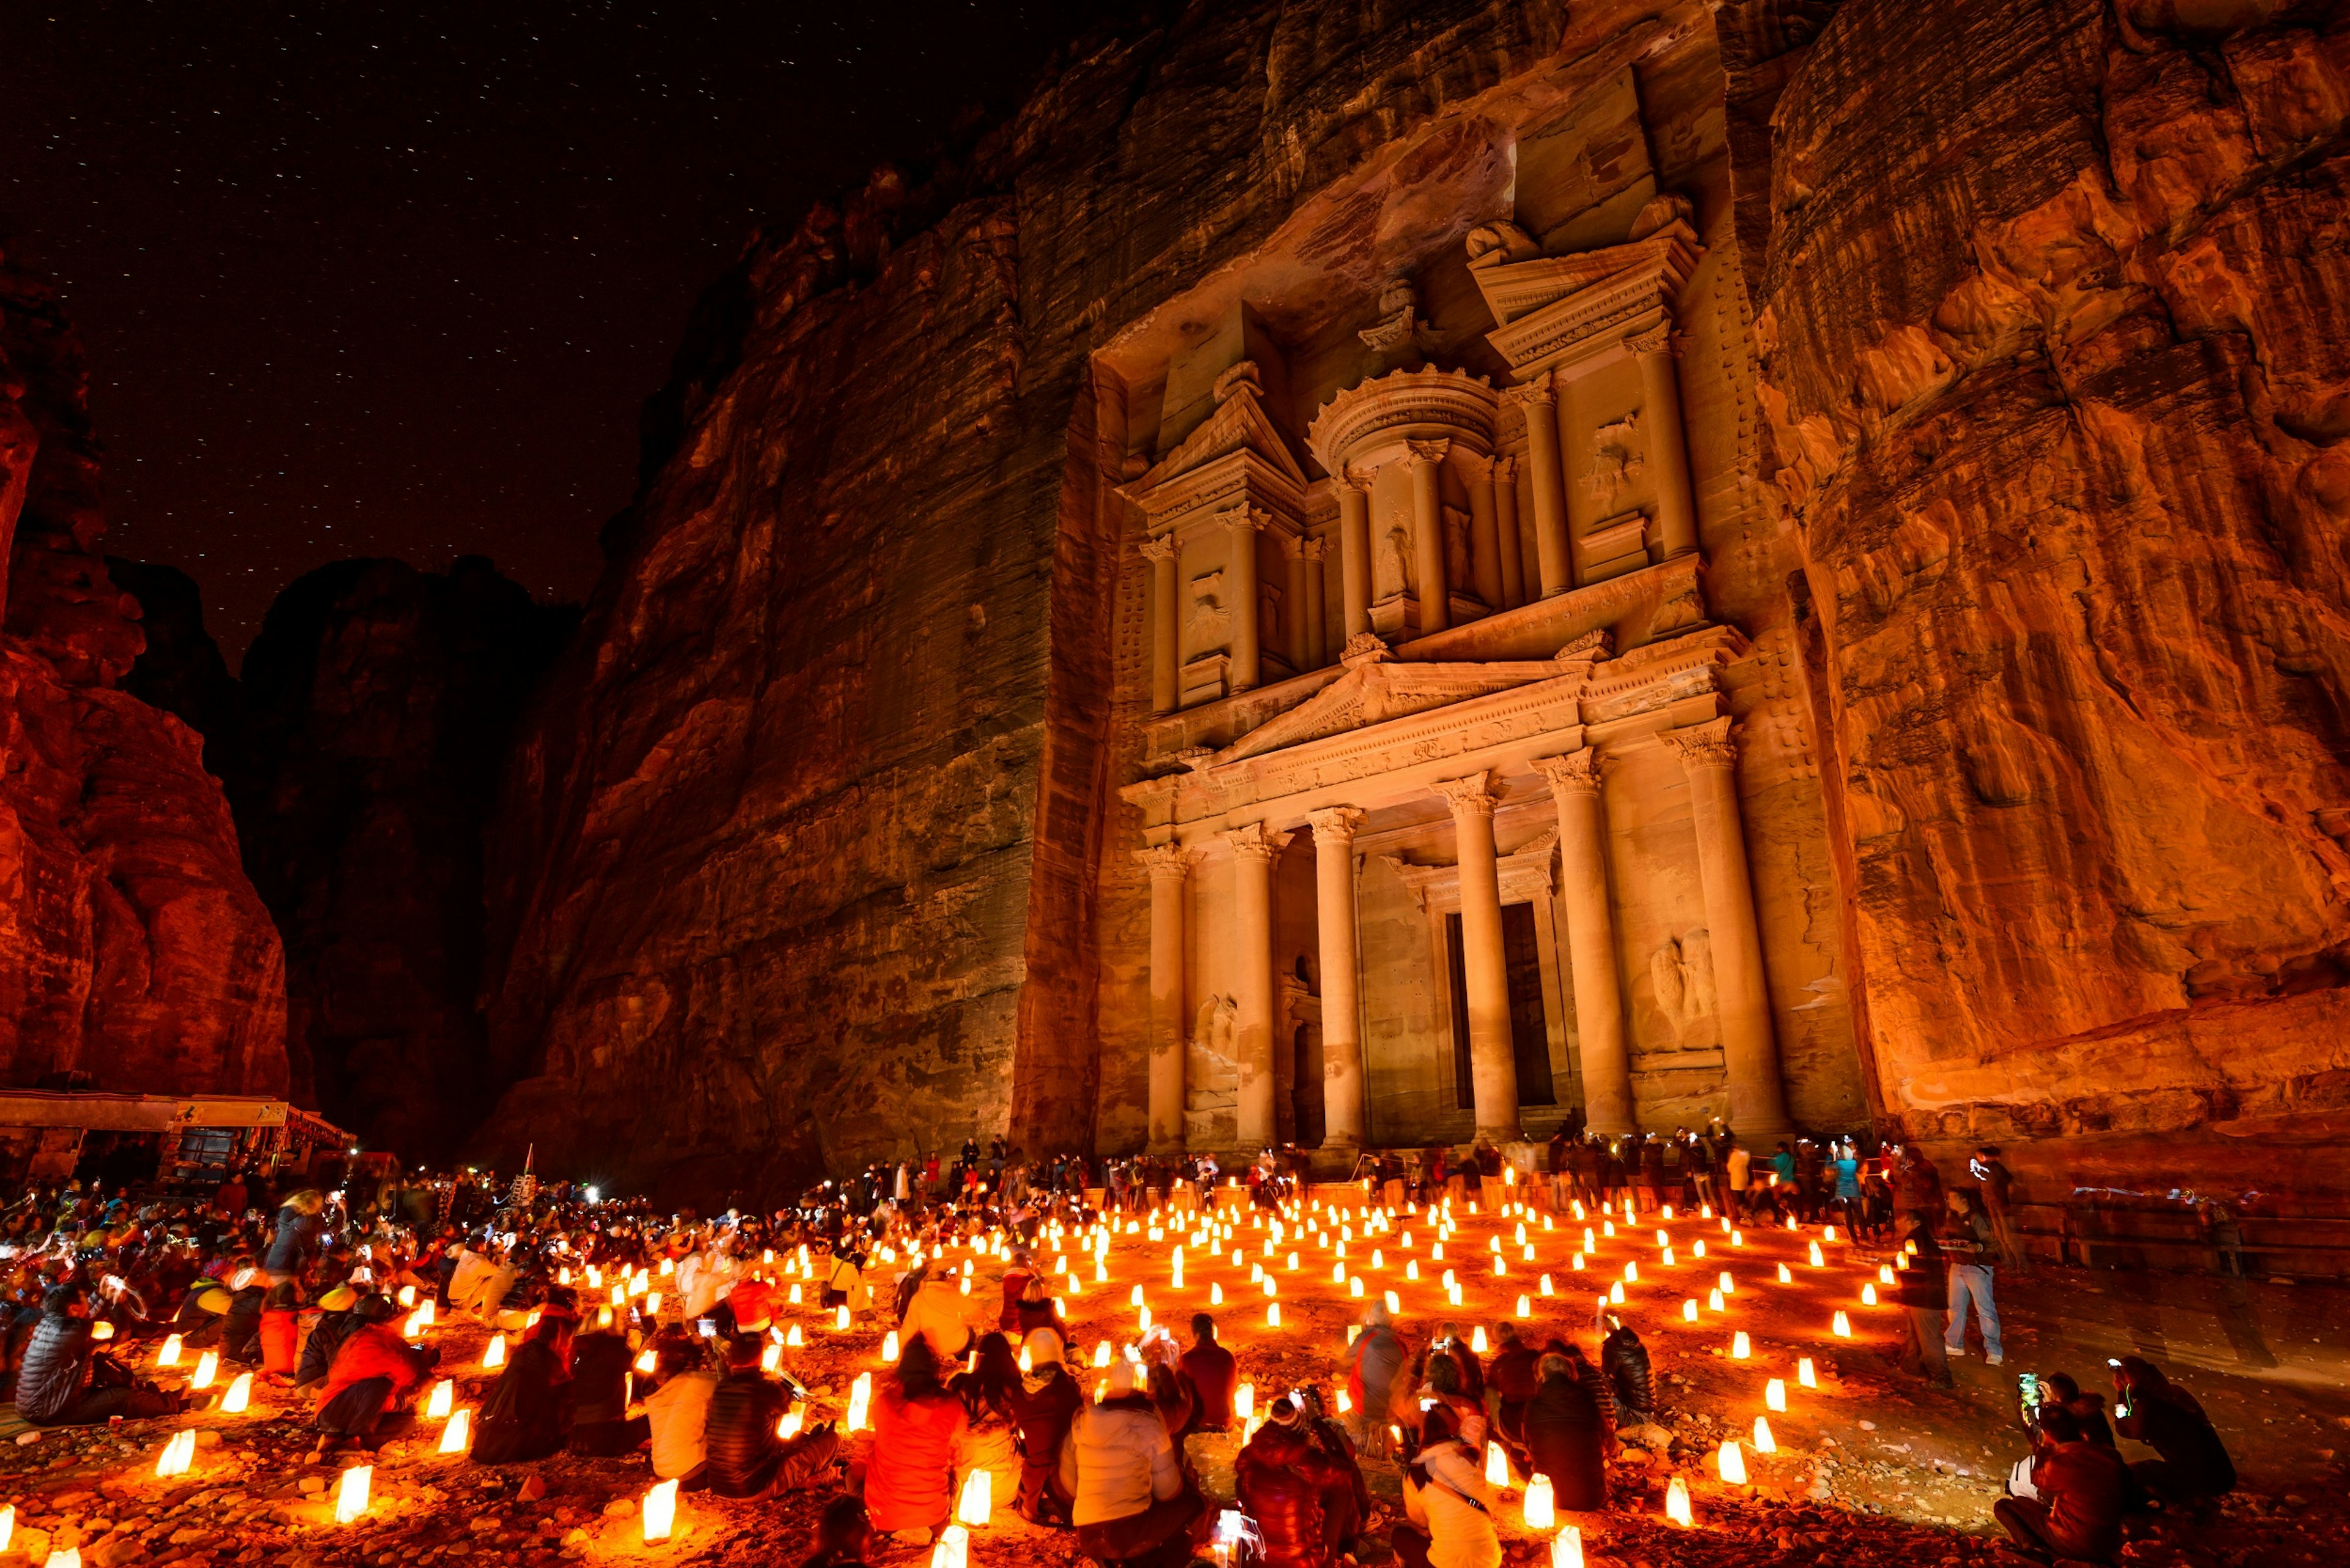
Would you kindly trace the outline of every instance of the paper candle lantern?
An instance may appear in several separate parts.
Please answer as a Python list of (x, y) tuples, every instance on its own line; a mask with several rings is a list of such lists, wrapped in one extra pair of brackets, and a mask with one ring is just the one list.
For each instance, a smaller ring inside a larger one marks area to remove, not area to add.
[(1555, 1492), (1551, 1482), (1545, 1475), (1536, 1474), (1529, 1478), (1523, 1504), (1523, 1517), (1525, 1527), (1530, 1530), (1550, 1529), (1555, 1527)]
[(220, 1407), (224, 1414), (244, 1413), (248, 1407), (252, 1385), (252, 1373), (246, 1372), (239, 1375), (231, 1384), (224, 1396)]
[(1835, 1337), (1847, 1339), (1852, 1337), (1852, 1331), (1847, 1314), (1840, 1309), (1835, 1314), (1832, 1331)]
[(167, 1443), (158, 1460), (155, 1473), (160, 1480), (187, 1473), (192, 1463), (196, 1434), (192, 1427), (179, 1432)]
[(11, 1505), (0, 1505), (0, 1553), (7, 1551), (12, 1540), (15, 1522), (15, 1507)]
[(452, 1411), (438, 1448), (439, 1453), (453, 1455), (462, 1454), (467, 1451), (469, 1445), (471, 1408), (459, 1408)]
[(1813, 1268), (1825, 1267), (1825, 1261), (1820, 1242), (1814, 1241), (1809, 1244), (1809, 1263)]
[(1667, 1516), (1676, 1524), (1687, 1529), (1693, 1526), (1693, 1514), (1686, 1482), (1676, 1475), (1669, 1483), (1666, 1500)]
[(980, 1526), (989, 1523), (992, 1505), (992, 1480), (990, 1471), (975, 1469), (968, 1476), (961, 1490), (956, 1515), (958, 1523), (969, 1526)]
[(899, 1344), (898, 1333), (893, 1330), (886, 1334), (881, 1349), (881, 1358), (885, 1364), (894, 1364), (899, 1359)]
[(786, 1347), (802, 1347), (805, 1343), (802, 1327), (795, 1324), (789, 1327), (785, 1342)]
[(1220, 1305), (1223, 1301), (1223, 1293), (1220, 1283), (1211, 1282), (1211, 1303)]
[(799, 1435), (805, 1422), (805, 1410), (803, 1407), (795, 1405), (778, 1421), (778, 1438), (788, 1439)]
[(933, 1549), (930, 1568), (968, 1568), (968, 1532), (960, 1524), (949, 1524), (941, 1535)]
[(1772, 1430), (1765, 1417), (1759, 1416), (1755, 1419), (1753, 1430), (1753, 1445), (1761, 1454), (1776, 1452), (1776, 1446)]
[(1707, 1304), (1710, 1310), (1720, 1313), (1726, 1309), (1721, 1292), (1718, 1289), (1710, 1291)]
[[(771, 1341), (762, 1347), (760, 1365), (763, 1372), (773, 1373), (779, 1369), (782, 1346)], [(889, 1346), (885, 1345), (885, 1360), (890, 1359)]]
[(1480, 1355), (1488, 1353), (1488, 1341), (1483, 1326), (1480, 1324), (1474, 1327), (1472, 1332), (1471, 1349)]
[(1725, 1438), (1721, 1444), (1716, 1457), (1719, 1474), (1724, 1484), (1742, 1485), (1747, 1484), (1748, 1477), (1740, 1446), (1735, 1438)]
[(1707, 1243), (1701, 1237), (1693, 1241), (1691, 1248), (1693, 1258), (1703, 1259), (1707, 1254)]
[(1569, 1525), (1560, 1532), (1552, 1543), (1550, 1557), (1551, 1568), (1586, 1568), (1579, 1527)]
[(1734, 1334), (1731, 1355), (1733, 1359), (1747, 1359), (1751, 1355), (1751, 1346), (1748, 1334), (1744, 1331), (1737, 1331)]
[(182, 1336), (176, 1333), (167, 1336), (159, 1350), (156, 1364), (159, 1367), (175, 1366), (180, 1363), (182, 1345)]
[(1799, 1360), (1798, 1374), (1798, 1381), (1800, 1386), (1809, 1388), (1815, 1388), (1817, 1385), (1813, 1358), (1802, 1356)]
[(1517, 1297), (1516, 1317), (1521, 1320), (1530, 1319), (1531, 1315), (1531, 1301), (1529, 1296), (1522, 1293)]
[(1777, 1274), (1778, 1282), (1782, 1283), (1790, 1283), (1794, 1279), (1789, 1266), (1783, 1262), (1777, 1265)]
[(1608, 1293), (1608, 1300), (1613, 1304), (1623, 1304), (1626, 1299), (1623, 1281), (1617, 1281), (1611, 1284)]
[(1685, 1300), (1682, 1316), (1684, 1321), (1693, 1323), (1699, 1320), (1698, 1303), (1695, 1298), (1689, 1298)]
[(369, 1507), (372, 1466), (358, 1466), (342, 1471), (337, 1492), (335, 1520), (338, 1524), (349, 1524), (365, 1514)]
[(1488, 1442), (1485, 1460), (1485, 1479), (1488, 1485), (1498, 1488), (1506, 1487), (1510, 1481), (1506, 1459), (1497, 1443)]
[(673, 1529), (679, 1480), (671, 1480), (657, 1484), (645, 1494), (641, 1504), (643, 1538), (649, 1543), (669, 1540)]
[(1278, 1329), (1281, 1325), (1281, 1309), (1277, 1301), (1269, 1303), (1267, 1309), (1267, 1327)]
[(195, 1372), (190, 1382), (190, 1388), (196, 1390), (205, 1389), (213, 1385), (217, 1372), (218, 1359), (216, 1353), (208, 1350), (201, 1353)]
[(507, 1347), (505, 1336), (502, 1332), (493, 1335), (485, 1350), (481, 1365), (484, 1370), (499, 1368), (505, 1365)]
[(1863, 1305), (1874, 1306), (1879, 1303), (1874, 1283), (1864, 1283), (1861, 1297)]
[(1768, 1380), (1765, 1392), (1766, 1407), (1773, 1411), (1783, 1413), (1787, 1409), (1783, 1379), (1774, 1377)]
[(847, 1332), (850, 1326), (850, 1310), (845, 1303), (837, 1307), (834, 1327), (837, 1332)]
[(1254, 1388), (1252, 1381), (1243, 1381), (1237, 1386), (1233, 1397), (1233, 1408), (1235, 1417), (1244, 1420), (1254, 1413)]
[(871, 1396), (872, 1379), (870, 1373), (863, 1373), (858, 1376), (852, 1385), (847, 1407), (843, 1423), (844, 1429), (851, 1431), (862, 1430), (866, 1428)]
[(45, 1568), (81, 1568), (81, 1559), (78, 1548), (67, 1548), (52, 1551), (47, 1560)]

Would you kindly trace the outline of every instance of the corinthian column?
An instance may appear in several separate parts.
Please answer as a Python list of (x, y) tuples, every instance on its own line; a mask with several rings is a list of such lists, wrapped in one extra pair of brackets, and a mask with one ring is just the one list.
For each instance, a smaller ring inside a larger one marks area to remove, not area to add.
[(1271, 521), (1267, 513), (1243, 505), (1218, 515), (1229, 531), (1229, 555), (1226, 575), (1230, 583), (1232, 628), (1230, 648), (1231, 671), (1230, 691), (1234, 693), (1253, 689), (1261, 683), (1260, 605), (1255, 533)]
[(1651, 435), (1648, 451), (1658, 464), (1657, 485), (1659, 530), (1663, 559), (1669, 559), (1698, 548), (1697, 523), (1686, 437), (1679, 395), (1676, 357), (1669, 323), (1625, 342), (1637, 361)]
[(1359, 808), (1342, 805), (1309, 813), (1316, 857), (1316, 917), (1321, 972), (1321, 1005), (1325, 1063), (1326, 1147), (1361, 1147), (1367, 1127), (1364, 1065), (1361, 1054), (1358, 998), (1359, 969), (1353, 846), (1355, 834), (1367, 814)]
[(1180, 846), (1168, 843), (1135, 852), (1149, 877), (1151, 896), (1149, 1075), (1149, 1147), (1154, 1153), (1181, 1152), (1185, 1146), (1186, 1047), (1184, 1037), (1184, 895), (1191, 852)]
[(1506, 389), (1505, 395), (1523, 410), (1528, 436), (1527, 458), (1533, 479), (1533, 496), (1541, 595), (1544, 597), (1565, 592), (1575, 587), (1570, 550), (1566, 502), (1554, 392), (1548, 372), (1533, 382)]
[(1339, 507), (1339, 538), (1341, 556), (1342, 601), (1345, 638), (1349, 640), (1371, 630), (1369, 611), (1372, 576), (1369, 546), (1369, 473), (1350, 470), (1334, 476)]
[(1680, 756), (1688, 775), (1716, 988), (1732, 1127), (1749, 1139), (1773, 1139), (1790, 1131), (1767, 992), (1735, 780), (1736, 753), (1727, 717), (1667, 733), (1662, 737)]
[(1498, 560), (1503, 607), (1513, 608), (1526, 602), (1515, 482), (1517, 460), (1513, 458), (1495, 459), (1492, 472), (1499, 548)]
[(1482, 772), (1432, 786), (1450, 809), (1455, 828), (1461, 902), (1461, 952), (1469, 1024), (1474, 1117), (1477, 1135), (1497, 1144), (1520, 1140), (1519, 1106), (1492, 818), (1495, 798), (1487, 787), (1488, 774)]
[(1308, 632), (1306, 642), (1309, 668), (1318, 669), (1329, 662), (1326, 650), (1326, 587), (1328, 542), (1326, 538), (1305, 540), (1306, 576), (1305, 618)]
[(1310, 628), (1306, 610), (1308, 596), (1308, 573), (1307, 541), (1300, 536), (1284, 533), (1279, 537), (1285, 562), (1286, 585), (1284, 605), (1287, 653), (1293, 673), (1301, 673), (1309, 668)]
[(1275, 987), (1272, 945), (1272, 867), (1291, 835), (1271, 832), (1260, 822), (1226, 831), (1234, 859), (1232, 926), (1237, 1090), (1237, 1137), (1243, 1149), (1252, 1152), (1273, 1144), (1276, 1133), (1274, 1026)]
[(1557, 813), (1569, 945), (1586, 1117), (1591, 1130), (1612, 1136), (1634, 1131), (1637, 1127), (1606, 867), (1604, 811), (1598, 752), (1588, 747), (1565, 755), (1539, 760), (1534, 764), (1550, 784)]
[(1180, 618), (1177, 602), (1177, 548), (1172, 537), (1144, 541), (1140, 553), (1151, 563), (1151, 602), (1149, 609), (1151, 642), (1151, 689), (1153, 711), (1162, 714), (1173, 712), (1179, 705), (1180, 693)]
[(1467, 470), (1471, 520), (1471, 566), (1474, 591), (1489, 610), (1499, 611), (1503, 606), (1494, 472), (1497, 464), (1491, 459), (1466, 457), (1462, 461)]
[(1446, 540), (1439, 483), (1440, 467), (1451, 446), (1450, 439), (1408, 441), (1413, 515), (1413, 541), (1419, 587), (1419, 629), (1423, 634), (1449, 628), (1449, 593), (1446, 573)]

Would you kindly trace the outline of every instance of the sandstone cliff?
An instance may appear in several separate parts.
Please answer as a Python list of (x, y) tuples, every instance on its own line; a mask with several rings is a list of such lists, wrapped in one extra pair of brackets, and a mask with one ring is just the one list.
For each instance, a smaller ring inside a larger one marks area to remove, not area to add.
[(2350, 434), (2350, 36), (2339, 6), (2244, 0), (1935, 5), (1847, 0), (1840, 6), (1736, 6), (1742, 228), (1766, 242), (1745, 258), (1757, 292), (1773, 470), (1800, 536), (1812, 614), (1808, 646), (1869, 1042), (1887, 1120), (1929, 1139), (2054, 1139), (2022, 1155), (2093, 1187), (2159, 1147), (2164, 1183), (2275, 1175), (2303, 1189), (2343, 1185), (2292, 1150), (2350, 1132), (2350, 772), (2345, 771)]
[(283, 959), (276, 930), (238, 862), (237, 838), (218, 784), (203, 770), (201, 739), (180, 721), (114, 688), (142, 648), (136, 601), (114, 587), (96, 549), (103, 526), (80, 348), (51, 295), (14, 270), (0, 270), (0, 552), (7, 560), (5, 637), (0, 637), (0, 1082), (17, 1085), (84, 1077), (99, 1086), (146, 1092), (286, 1092)]

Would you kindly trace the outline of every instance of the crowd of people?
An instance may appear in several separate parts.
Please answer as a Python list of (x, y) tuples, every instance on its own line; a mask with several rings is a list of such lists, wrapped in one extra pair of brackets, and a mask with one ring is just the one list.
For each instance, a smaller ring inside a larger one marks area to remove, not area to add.
[[(1189, 1320), (1189, 1345), (1161, 1324), (1093, 1376), (1028, 1249), (1053, 1225), (1082, 1230), (1101, 1213), (1198, 1206), (1222, 1182), (1271, 1207), (1294, 1191), (1302, 1164), (1272, 1150), (1227, 1177), (1211, 1158), (1035, 1161), (971, 1141), (953, 1160), (876, 1164), (768, 1213), (662, 1214), (567, 1187), (498, 1186), (494, 1176), (393, 1179), (367, 1192), (275, 1191), (261, 1177), (232, 1176), (206, 1201), (141, 1199), (77, 1186), (33, 1190), (0, 1212), (7, 1395), (35, 1427), (173, 1413), (184, 1396), (141, 1381), (120, 1349), (169, 1335), (308, 1400), (319, 1457), (375, 1448), (406, 1429), (438, 1366), (400, 1322), (420, 1300), (519, 1335), (472, 1429), (472, 1459), (485, 1465), (648, 1451), (655, 1477), (732, 1499), (837, 1488), (818, 1532), (821, 1568), (860, 1562), (872, 1532), (926, 1534), (948, 1523), (965, 1478), (988, 1471), (1004, 1506), (1038, 1525), (1068, 1529), (1096, 1563), (1174, 1568), (1218, 1536), (1275, 1568), (1328, 1568), (1354, 1549), (1374, 1516), (1365, 1464), (1398, 1463), (1404, 1511), (1387, 1541), (1408, 1568), (1495, 1568), (1502, 1555), (1483, 1462), (1489, 1442), (1551, 1481), (1560, 1509), (1604, 1509), (1619, 1435), (1659, 1420), (1646, 1345), (1620, 1319), (1602, 1317), (1592, 1346), (1499, 1323), (1488, 1355), (1451, 1323), (1415, 1345), (1377, 1300), (1328, 1376), (1271, 1398), (1257, 1424), (1235, 1417), (1236, 1366), (1208, 1314)], [(1952, 1188), (1913, 1151), (1803, 1141), (1758, 1158), (1719, 1127), (1607, 1141), (1565, 1128), (1525, 1190), (1544, 1204), (1718, 1205), (1731, 1215), (1832, 1220), (1899, 1248), (1906, 1366), (1944, 1382), (1973, 1309), (1989, 1361), (2002, 1360), (1991, 1271), (2018, 1265), (2006, 1172), (1988, 1147)], [(2074, 1558), (2110, 1555), (2131, 1510), (2192, 1505), (2234, 1485), (2227, 1451), (2198, 1403), (2142, 1359), (2115, 1362), (2116, 1414), (2064, 1376), (2030, 1378), (2023, 1419), (2034, 1450), (2012, 1473), (1997, 1515), (2022, 1550)], [(849, 1305), (895, 1324), (901, 1349), (875, 1392), (868, 1438), (803, 1421), (806, 1393), (779, 1364), (785, 1262), (798, 1259), (824, 1306)], [(1362, 1173), (1390, 1204), (1472, 1199), (1503, 1176), (1498, 1150), (1482, 1146), (1367, 1156)], [(988, 1234), (1006, 1238), (999, 1299), (920, 1259)], [(1200, 1443), (1236, 1439), (1235, 1510), (1219, 1519), (1200, 1485)], [(671, 1317), (581, 1286), (657, 1271), (675, 1306)], [(2158, 1458), (2124, 1465), (2116, 1436), (2148, 1444)]]

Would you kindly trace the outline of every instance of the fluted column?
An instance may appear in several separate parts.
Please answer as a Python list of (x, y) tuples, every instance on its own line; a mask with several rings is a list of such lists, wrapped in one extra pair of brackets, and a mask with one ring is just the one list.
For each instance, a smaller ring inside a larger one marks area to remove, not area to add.
[(1280, 541), (1284, 558), (1286, 579), (1284, 608), (1287, 655), (1293, 672), (1302, 672), (1309, 668), (1309, 625), (1306, 612), (1308, 569), (1305, 538), (1284, 533)]
[(1326, 588), (1328, 542), (1326, 537), (1307, 540), (1305, 546), (1307, 559), (1305, 616), (1308, 629), (1307, 643), (1308, 668), (1318, 669), (1328, 663), (1326, 620)]
[(1333, 477), (1338, 501), (1344, 634), (1348, 640), (1369, 632), (1372, 575), (1369, 539), (1369, 474), (1350, 469)]
[(1770, 1012), (1753, 898), (1736, 791), (1736, 753), (1727, 716), (1662, 736), (1679, 755), (1688, 775), (1708, 927), (1733, 1128), (1750, 1140), (1773, 1138), (1791, 1131)]
[(1534, 764), (1551, 787), (1557, 814), (1569, 950), (1586, 1116), (1591, 1130), (1611, 1136), (1634, 1131), (1637, 1126), (1606, 864), (1604, 809), (1598, 752), (1588, 747), (1565, 755), (1538, 760)]
[(1625, 343), (1637, 361), (1649, 429), (1648, 453), (1657, 465), (1658, 522), (1662, 557), (1668, 560), (1698, 548), (1697, 519), (1670, 327), (1669, 324)]
[(1359, 1025), (1359, 974), (1354, 837), (1366, 815), (1360, 808), (1341, 805), (1309, 814), (1316, 856), (1316, 918), (1321, 973), (1321, 1009), (1325, 1069), (1325, 1147), (1361, 1147), (1367, 1135), (1367, 1100)]
[(1185, 1146), (1187, 1045), (1184, 1038), (1185, 950), (1184, 897), (1191, 854), (1180, 845), (1166, 844), (1135, 852), (1149, 877), (1151, 902), (1148, 1102), (1149, 1147), (1152, 1153), (1181, 1152)]
[(1149, 607), (1152, 706), (1155, 712), (1163, 714), (1174, 711), (1180, 702), (1180, 615), (1177, 601), (1177, 547), (1172, 537), (1144, 541), (1140, 552), (1151, 564), (1151, 603)]
[(1228, 576), (1232, 629), (1230, 648), (1231, 671), (1230, 691), (1235, 693), (1253, 689), (1261, 683), (1260, 603), (1255, 533), (1271, 520), (1267, 513), (1243, 505), (1218, 515), (1229, 531)]
[(1454, 822), (1461, 900), (1461, 951), (1469, 1028), (1474, 1117), (1477, 1135), (1498, 1144), (1520, 1139), (1518, 1094), (1492, 818), (1495, 802), (1483, 772), (1432, 786), (1447, 805)]
[(1413, 543), (1419, 587), (1419, 629), (1423, 634), (1446, 629), (1450, 623), (1449, 590), (1446, 571), (1446, 539), (1439, 482), (1440, 466), (1451, 446), (1450, 439), (1408, 441), (1413, 517)]
[(1533, 480), (1533, 497), (1541, 596), (1545, 597), (1568, 591), (1575, 586), (1570, 546), (1566, 502), (1554, 391), (1548, 372), (1533, 382), (1508, 389), (1504, 395), (1522, 408), (1528, 437), (1527, 458)]
[(1490, 611), (1503, 608), (1493, 460), (1471, 457), (1462, 459), (1468, 473), (1468, 491), (1470, 502), (1471, 566), (1474, 592)]
[(1272, 1145), (1276, 1134), (1274, 1022), (1276, 992), (1272, 945), (1272, 873), (1274, 862), (1291, 836), (1255, 822), (1225, 832), (1234, 857), (1232, 925), (1237, 1091), (1237, 1137), (1243, 1150), (1252, 1151)]
[(1498, 559), (1503, 606), (1513, 609), (1526, 602), (1516, 491), (1517, 459), (1512, 458), (1495, 459), (1492, 472), (1499, 546)]

